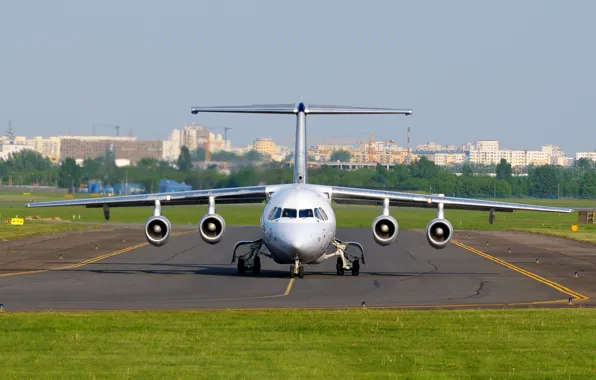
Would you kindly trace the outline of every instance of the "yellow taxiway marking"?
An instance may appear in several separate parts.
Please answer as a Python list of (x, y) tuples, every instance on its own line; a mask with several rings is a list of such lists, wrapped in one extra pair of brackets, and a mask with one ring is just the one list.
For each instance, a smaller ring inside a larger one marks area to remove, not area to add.
[[(81, 262), (58, 267), (36, 270), (0, 274), (0, 277), (5, 277), (12, 276), (33, 274), (44, 273), (52, 271), (57, 271), (69, 269), (77, 268), (106, 259), (107, 258), (122, 254), (133, 250), (139, 248), (150, 245), (147, 243), (141, 243), (123, 249), (111, 252), (98, 256), (91, 258)], [(179, 232), (171, 235), (172, 237), (187, 234), (191, 232)]]
[(512, 264), (481, 251), (457, 241), (452, 241), (452, 243), (462, 248), (486, 258), (492, 261), (502, 265), (508, 268), (533, 279), (537, 281), (547, 285), (555, 289), (572, 297), (577, 300), (588, 300), (589, 297), (580, 293), (574, 291), (562, 285), (521, 268)]
[(276, 298), (285, 297), (289, 295), (292, 289), (295, 279), (296, 278), (291, 278), (286, 288), (285, 292), (281, 294), (267, 295), (261, 296), (239, 297), (226, 298), (208, 299), (196, 300), (200, 302), (223, 301), (237, 301), (246, 300), (263, 299)]

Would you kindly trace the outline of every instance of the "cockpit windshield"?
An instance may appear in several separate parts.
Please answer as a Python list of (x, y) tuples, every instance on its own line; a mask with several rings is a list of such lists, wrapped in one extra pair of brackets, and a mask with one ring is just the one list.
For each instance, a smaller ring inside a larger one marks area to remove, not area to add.
[(284, 209), (282, 213), (282, 217), (285, 218), (295, 218), (297, 217), (297, 213), (296, 209)]
[(310, 218), (314, 217), (313, 210), (311, 209), (303, 209), (299, 210), (299, 217), (302, 218)]

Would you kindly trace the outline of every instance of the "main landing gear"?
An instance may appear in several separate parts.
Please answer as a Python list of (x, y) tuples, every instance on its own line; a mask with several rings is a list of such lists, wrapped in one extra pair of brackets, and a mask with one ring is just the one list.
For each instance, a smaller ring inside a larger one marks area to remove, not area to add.
[[(246, 273), (246, 269), (250, 269), (253, 274), (260, 274), (261, 270), (261, 260), (259, 254), (265, 255), (261, 250), (262, 246), (264, 245), (263, 241), (261, 239), (254, 241), (241, 241), (236, 244), (234, 250), (232, 260), (233, 264), (237, 258), (237, 270), (239, 275), (243, 275)], [(235, 255), (238, 248), (245, 245), (250, 245), (249, 252), (243, 255)]]
[[(356, 242), (345, 242), (336, 239), (331, 243), (336, 247), (336, 251), (332, 255), (337, 256), (336, 267), (336, 272), (338, 276), (343, 276), (346, 271), (351, 271), (352, 276), (359, 276), (360, 266), (360, 261), (365, 264), (364, 252), (363, 248), (361, 244)], [(361, 255), (359, 258), (352, 255), (351, 254), (349, 259), (346, 251), (349, 246), (357, 247), (360, 251)]]
[(294, 265), (291, 265), (290, 270), (290, 278), (295, 278), (297, 275), (300, 279), (304, 278), (304, 267), (302, 263), (301, 263), (297, 258)]
[(341, 257), (337, 257), (336, 267), (337, 275), (339, 276), (343, 276), (346, 270), (351, 271), (353, 277), (354, 276), (359, 276), (360, 266), (360, 260), (356, 259), (352, 262), (350, 267), (348, 268), (350, 269), (345, 269), (343, 261)]

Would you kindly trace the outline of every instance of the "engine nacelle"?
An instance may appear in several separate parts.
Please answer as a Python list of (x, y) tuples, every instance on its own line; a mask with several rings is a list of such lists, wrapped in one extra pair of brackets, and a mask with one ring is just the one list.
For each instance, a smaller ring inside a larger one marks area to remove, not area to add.
[(222, 239), (225, 232), (226, 225), (224, 218), (217, 214), (206, 214), (200, 221), (198, 227), (201, 236), (204, 241), (209, 244), (215, 244), (219, 243)]
[(452, 238), (453, 232), (453, 227), (449, 221), (445, 219), (436, 218), (430, 221), (426, 228), (426, 235), (428, 242), (433, 248), (438, 249), (442, 249), (446, 247), (450, 242)]
[(153, 245), (158, 247), (166, 244), (169, 238), (171, 230), (171, 224), (169, 220), (163, 216), (151, 216), (147, 221), (145, 225), (145, 234), (148, 242)]
[(389, 215), (381, 215), (374, 219), (372, 226), (373, 236), (376, 243), (383, 246), (387, 246), (395, 242), (398, 235), (398, 224), (395, 218)]

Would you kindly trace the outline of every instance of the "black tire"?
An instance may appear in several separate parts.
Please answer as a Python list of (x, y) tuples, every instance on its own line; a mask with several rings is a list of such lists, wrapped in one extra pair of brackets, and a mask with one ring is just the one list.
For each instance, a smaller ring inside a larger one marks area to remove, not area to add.
[(293, 265), (291, 265), (290, 270), (290, 278), (295, 278), (295, 275), (294, 270), (295, 266)]
[(258, 256), (256, 256), (253, 263), (252, 270), (253, 274), (260, 274), (261, 270), (261, 264), (260, 257)]
[(300, 264), (299, 269), (298, 277), (302, 279), (303, 277), (304, 279), (304, 267), (305, 266), (301, 265)]
[(352, 275), (355, 276), (359, 276), (360, 264), (359, 260), (354, 260), (353, 264), (352, 265)]
[(343, 262), (341, 258), (342, 257), (338, 257), (337, 261), (336, 266), (337, 275), (339, 276), (343, 276), (344, 274)]
[(244, 275), (245, 273), (245, 263), (244, 259), (238, 259), (237, 268), (239, 276), (240, 275)]

